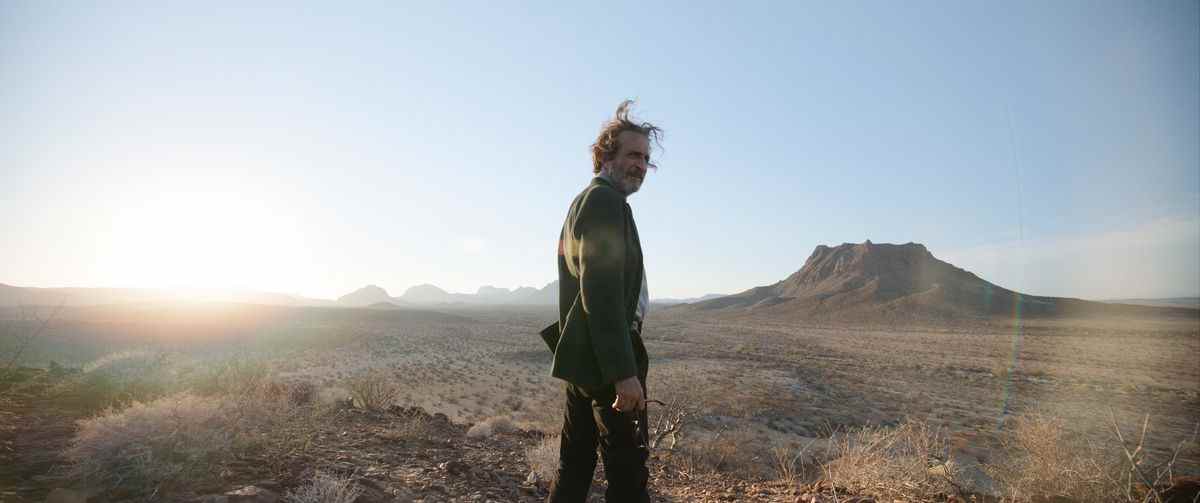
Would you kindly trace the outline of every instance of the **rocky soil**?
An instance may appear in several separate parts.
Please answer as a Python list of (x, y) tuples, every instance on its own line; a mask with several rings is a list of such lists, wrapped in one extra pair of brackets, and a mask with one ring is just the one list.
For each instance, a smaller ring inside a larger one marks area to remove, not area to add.
[[(470, 438), (467, 434), (470, 425), (453, 423), (444, 414), (429, 414), (420, 408), (393, 407), (383, 412), (346, 408), (334, 412), (336, 419), (314, 437), (313, 445), (303, 453), (281, 460), (249, 456), (226, 463), (220, 485), (196, 488), (185, 481), (163, 488), (150, 499), (155, 501), (234, 502), (283, 502), (289, 491), (302, 485), (315, 470), (352, 478), (363, 490), (357, 502), (532, 502), (545, 500), (547, 483), (534, 474), (525, 452), (541, 443), (543, 433), (520, 430), (498, 431), (485, 438)], [(0, 394), (0, 503), (137, 501), (143, 498), (118, 489), (101, 492), (75, 487), (61, 476), (64, 460), (60, 455), (73, 434), (75, 416), (69, 411), (51, 409), (40, 399), (49, 379), (38, 370), (19, 391)], [(659, 452), (651, 460), (652, 486), (657, 501), (796, 501), (801, 493), (782, 483), (749, 483), (713, 475), (698, 478), (671, 468), (670, 453)], [(603, 501), (603, 470), (598, 469), (591, 501)]]

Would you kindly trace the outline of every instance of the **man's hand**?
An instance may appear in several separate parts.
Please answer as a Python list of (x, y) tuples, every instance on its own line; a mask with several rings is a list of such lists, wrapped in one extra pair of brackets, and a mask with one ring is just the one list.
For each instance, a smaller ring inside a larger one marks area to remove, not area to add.
[(615, 382), (616, 399), (611, 407), (619, 412), (627, 412), (644, 410), (645, 406), (643, 391), (640, 381), (637, 376), (632, 376)]

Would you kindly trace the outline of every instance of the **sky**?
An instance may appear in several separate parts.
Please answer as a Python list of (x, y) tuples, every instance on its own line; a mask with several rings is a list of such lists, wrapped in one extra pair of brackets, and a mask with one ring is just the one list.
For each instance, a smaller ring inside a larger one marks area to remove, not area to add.
[(639, 227), (652, 297), (689, 297), (772, 284), (799, 269), (817, 244), (920, 242), (936, 256), (1000, 285), (1039, 295), (1102, 298), (1200, 296), (1200, 2), (1167, 0), (1152, 2), (652, 2), (648, 3), (506, 2), (345, 2), (254, 4), (207, 2), (0, 2), (0, 284), (58, 286), (246, 288), (330, 299), (371, 283), (398, 295), (410, 286), (429, 282), (453, 292), (474, 292), (480, 285), (541, 287), (556, 278), (556, 241), (569, 203), (592, 177), (588, 146), (622, 99), (636, 98), (635, 114), (666, 129), (662, 148), (652, 153), (660, 167), (629, 200)]

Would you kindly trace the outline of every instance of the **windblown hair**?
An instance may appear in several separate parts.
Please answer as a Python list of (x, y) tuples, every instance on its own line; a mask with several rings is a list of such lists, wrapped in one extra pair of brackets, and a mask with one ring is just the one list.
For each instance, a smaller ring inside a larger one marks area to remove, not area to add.
[[(627, 131), (633, 131), (645, 136), (656, 144), (661, 146), (662, 129), (648, 122), (637, 122), (630, 118), (629, 113), (630, 109), (635, 102), (631, 100), (625, 100), (618, 107), (613, 117), (604, 124), (596, 141), (591, 146), (593, 165), (593, 173), (600, 173), (602, 165), (605, 161), (611, 160), (617, 155), (620, 146), (618, 140), (620, 133)], [(656, 169), (657, 165), (651, 161), (647, 166), (652, 169)]]

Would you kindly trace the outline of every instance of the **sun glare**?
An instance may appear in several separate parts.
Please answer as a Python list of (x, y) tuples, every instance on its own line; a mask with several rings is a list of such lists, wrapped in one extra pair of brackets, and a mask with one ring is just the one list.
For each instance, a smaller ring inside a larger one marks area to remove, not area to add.
[[(176, 288), (247, 288), (262, 285), (286, 285), (287, 269), (296, 267), (294, 255), (302, 249), (299, 232), (291, 215), (283, 208), (275, 207), (243, 194), (213, 191), (188, 191), (184, 192), (163, 192), (147, 198), (131, 199), (131, 204), (115, 211), (108, 243), (97, 267), (122, 284)], [(290, 275), (300, 274), (300, 270), (292, 269)]]

